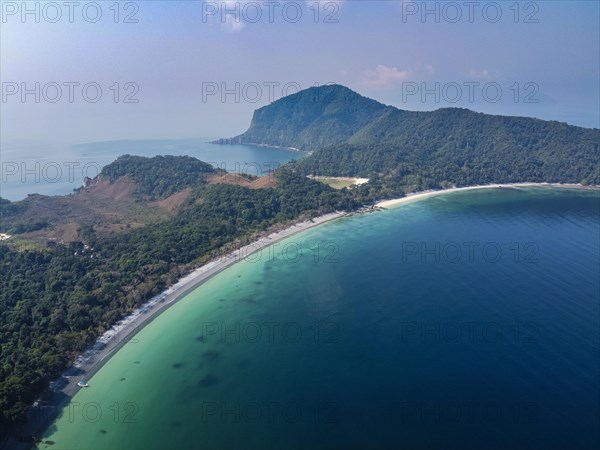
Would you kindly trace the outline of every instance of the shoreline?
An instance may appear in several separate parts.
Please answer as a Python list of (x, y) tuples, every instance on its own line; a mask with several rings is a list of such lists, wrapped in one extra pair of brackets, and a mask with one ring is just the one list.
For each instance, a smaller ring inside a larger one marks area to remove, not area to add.
[[(125, 345), (141, 330), (167, 310), (197, 288), (233, 265), (264, 249), (285, 239), (320, 225), (348, 215), (348, 213), (338, 211), (299, 222), (294, 223), (281, 230), (275, 231), (229, 253), (209, 261), (181, 278), (177, 282), (161, 293), (143, 304), (100, 336), (83, 354), (78, 357), (70, 368), (65, 371), (54, 381), (50, 383), (51, 401), (33, 405), (29, 411), (25, 434), (41, 439), (52, 422), (58, 418), (63, 409), (81, 388), (76, 384), (83, 379), (87, 382)], [(17, 442), (13, 439), (16, 448), (33, 448), (37, 443)]]
[(245, 145), (257, 147), (262, 148), (270, 148), (284, 150), (292, 152), (301, 153), (307, 153), (306, 151), (293, 147), (280, 146), (267, 144), (255, 143), (237, 142), (233, 141), (234, 138), (223, 138), (212, 141), (209, 141), (209, 143), (219, 145)]
[[(69, 371), (74, 368), (84, 371), (87, 379), (91, 378), (111, 357), (119, 349), (144, 327), (150, 323), (177, 302), (185, 297), (191, 292), (226, 269), (273, 244), (277, 243), (287, 238), (338, 218), (346, 216), (346, 212), (336, 212), (293, 224), (281, 230), (262, 237), (225, 255), (209, 261), (181, 278), (174, 284), (157, 296), (143, 304), (128, 316), (116, 324), (108, 333), (116, 326), (118, 330), (103, 342), (103, 348), (82, 364), (73, 366)], [(101, 336), (96, 342), (103, 340)], [(75, 392), (80, 389), (76, 386)]]
[(379, 201), (374, 206), (378, 208), (385, 208), (383, 209), (393, 208), (416, 201), (437, 196), (455, 192), (487, 189), (518, 188), (536, 187), (557, 188), (583, 190), (592, 190), (596, 191), (600, 190), (600, 186), (593, 185), (587, 186), (579, 184), (542, 183), (527, 182), (521, 183), (495, 184), (470, 186), (464, 187), (455, 187), (446, 189), (421, 191), (408, 194), (404, 197)]
[[(109, 361), (111, 357), (134, 337), (138, 332), (157, 318), (164, 312), (191, 292), (226, 269), (273, 244), (319, 225), (344, 217), (351, 216), (356, 213), (334, 212), (316, 218), (294, 223), (281, 230), (273, 232), (227, 254), (211, 260), (181, 278), (172, 286), (143, 304), (101, 336), (96, 341), (85, 353), (76, 359), (74, 364), (50, 385), (53, 401), (30, 407), (25, 434), (42, 437), (50, 425), (58, 416), (81, 387), (77, 387), (77, 382), (84, 377), (87, 382)], [(515, 183), (511, 184), (494, 184), (415, 192), (401, 198), (379, 201), (373, 207), (385, 209), (440, 195), (456, 192), (482, 189), (532, 187), (543, 187), (588, 190), (600, 190), (600, 186), (585, 186), (578, 184), (535, 183)], [(17, 442), (19, 448), (32, 448), (36, 443)]]

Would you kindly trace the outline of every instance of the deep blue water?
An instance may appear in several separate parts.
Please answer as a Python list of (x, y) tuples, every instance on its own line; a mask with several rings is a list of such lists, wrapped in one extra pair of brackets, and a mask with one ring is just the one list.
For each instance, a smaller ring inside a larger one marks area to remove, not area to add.
[[(91, 386), (73, 399), (81, 405), (97, 402), (106, 411), (101, 421), (65, 415), (51, 429), (52, 448), (255, 448), (556, 449), (599, 448), (600, 370), (600, 195), (596, 193), (549, 189), (502, 189), (456, 193), (428, 199), (387, 211), (343, 219), (302, 234), (229, 269), (192, 293), (139, 333), (137, 344), (127, 344), (90, 382)], [(120, 407), (135, 405), (134, 421), (114, 420), (108, 409), (116, 403)]]

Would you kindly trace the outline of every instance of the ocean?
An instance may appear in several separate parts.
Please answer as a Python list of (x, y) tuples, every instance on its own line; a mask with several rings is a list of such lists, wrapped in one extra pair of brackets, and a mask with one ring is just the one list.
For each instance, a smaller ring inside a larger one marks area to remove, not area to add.
[(109, 141), (88, 143), (62, 143), (46, 144), (24, 143), (3, 145), (2, 149), (0, 191), (0, 196), (13, 201), (24, 199), (27, 195), (36, 193), (46, 195), (65, 195), (82, 186), (84, 177), (94, 178), (102, 168), (124, 154), (151, 157), (159, 155), (185, 155), (192, 156), (229, 172), (261, 176), (283, 164), (304, 155), (304, 153), (284, 149), (243, 145), (226, 145), (210, 144), (211, 138), (196, 138), (198, 139)]
[(595, 449), (600, 445), (600, 193), (548, 188), (503, 188), (451, 193), (407, 204), (395, 209), (343, 218), (296, 235), (244, 260), (205, 283), (144, 328), (109, 361), (72, 400), (46, 434), (40, 449), (313, 449), (324, 448), (397, 449)]

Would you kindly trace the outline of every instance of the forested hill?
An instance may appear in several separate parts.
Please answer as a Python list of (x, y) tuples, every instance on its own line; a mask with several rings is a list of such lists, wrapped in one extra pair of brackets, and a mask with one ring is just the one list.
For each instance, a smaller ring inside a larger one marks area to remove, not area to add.
[(303, 150), (312, 150), (346, 141), (390, 108), (376, 101), (361, 96), (347, 88), (339, 85), (329, 85), (316, 88), (310, 88), (283, 98), (255, 111), (250, 127), (244, 134), (231, 139), (234, 142), (263, 144), (297, 148)]
[(255, 111), (249, 131), (234, 139), (241, 142), (298, 147), (315, 153), (296, 164), (304, 173), (328, 176), (361, 176), (381, 179), (386, 186), (404, 190), (484, 183), (528, 181), (566, 182), (600, 184), (599, 148), (600, 131), (532, 118), (489, 115), (458, 108), (445, 108), (430, 112), (411, 112), (384, 105), (364, 97), (342, 86), (335, 85), (308, 89)]
[(131, 177), (138, 184), (137, 193), (152, 198), (163, 198), (173, 194), (187, 187), (192, 187), (204, 183), (208, 175), (216, 172), (213, 166), (190, 156), (157, 156), (150, 158), (128, 155), (123, 155), (102, 169), (101, 175), (106, 176), (113, 182), (123, 177)]
[(596, 129), (586, 129), (561, 123), (521, 117), (509, 117), (488, 115), (461, 109), (444, 109), (428, 113), (409, 113), (398, 111), (388, 114), (363, 129), (346, 142), (318, 150), (297, 164), (304, 174), (340, 176), (360, 176), (379, 180), (383, 189), (379, 195), (391, 195), (418, 190), (481, 184), (521, 182), (542, 182), (600, 184), (600, 132)]

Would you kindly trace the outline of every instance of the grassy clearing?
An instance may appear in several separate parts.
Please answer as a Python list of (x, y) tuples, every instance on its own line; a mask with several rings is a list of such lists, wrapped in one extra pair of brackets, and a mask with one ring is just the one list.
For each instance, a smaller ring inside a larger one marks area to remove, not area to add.
[(330, 186), (335, 189), (341, 189), (355, 185), (364, 183), (369, 180), (359, 178), (343, 177), (313, 177), (317, 180)]

